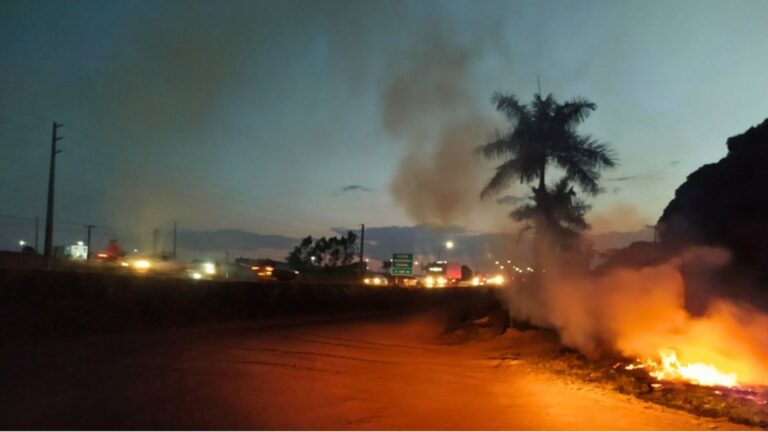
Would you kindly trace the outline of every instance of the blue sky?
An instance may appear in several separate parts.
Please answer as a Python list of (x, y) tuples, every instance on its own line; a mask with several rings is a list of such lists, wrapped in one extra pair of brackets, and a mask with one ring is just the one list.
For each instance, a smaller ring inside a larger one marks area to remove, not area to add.
[[(333, 227), (451, 224), (479, 232), (514, 231), (516, 226), (504, 217), (510, 207), (477, 200), (478, 186), (491, 175), (492, 165), (472, 158), (470, 151), (504, 124), (489, 102), (497, 89), (530, 100), (539, 74), (543, 91), (562, 99), (584, 95), (599, 106), (581, 129), (613, 145), (621, 158), (620, 168), (604, 174), (605, 193), (593, 200), (592, 222), (596, 231), (632, 231), (654, 222), (688, 173), (725, 155), (725, 140), (768, 117), (768, 58), (766, 54), (768, 5), (765, 1), (521, 2), (468, 1), (340, 2), (4, 1), (0, 11), (0, 215), (44, 216), (50, 121), (62, 121), (56, 220), (100, 225), (121, 235), (147, 239), (154, 227), (169, 227), (173, 220), (192, 229), (233, 228), (298, 237), (307, 234), (330, 234)], [(525, 196), (527, 188), (514, 186), (508, 193)], [(361, 185), (370, 190), (340, 191), (348, 185)]]

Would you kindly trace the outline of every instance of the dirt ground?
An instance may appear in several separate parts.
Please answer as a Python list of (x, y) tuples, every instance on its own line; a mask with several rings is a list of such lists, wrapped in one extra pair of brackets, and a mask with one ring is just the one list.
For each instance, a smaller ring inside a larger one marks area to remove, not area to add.
[(35, 345), (0, 347), (0, 426), (4, 429), (490, 429), (664, 429), (682, 430), (743, 429), (740, 425), (721, 420), (707, 419), (645, 402), (631, 396), (590, 385), (547, 371), (546, 354), (561, 349), (554, 335), (545, 331), (510, 331), (499, 337), (459, 341), (443, 336), (444, 325), (438, 315), (424, 314), (418, 316), (325, 321), (320, 323), (282, 322), (235, 325), (84, 339)]

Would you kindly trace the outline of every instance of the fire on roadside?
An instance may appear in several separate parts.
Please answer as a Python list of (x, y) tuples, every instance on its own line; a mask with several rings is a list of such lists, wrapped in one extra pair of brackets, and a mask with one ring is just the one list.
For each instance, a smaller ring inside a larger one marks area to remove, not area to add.
[(713, 386), (734, 387), (738, 385), (737, 374), (730, 372), (723, 372), (713, 365), (700, 362), (683, 364), (679, 359), (676, 351), (669, 349), (663, 349), (659, 351), (659, 362), (655, 359), (647, 359), (643, 361), (639, 360), (629, 365), (625, 366), (625, 370), (642, 369), (647, 370), (649, 375), (654, 378), (661, 381), (684, 381), (703, 386)]

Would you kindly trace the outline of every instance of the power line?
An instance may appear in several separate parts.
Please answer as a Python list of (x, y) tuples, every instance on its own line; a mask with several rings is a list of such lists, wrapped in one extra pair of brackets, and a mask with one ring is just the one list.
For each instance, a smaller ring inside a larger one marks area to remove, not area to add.
[[(296, 217), (295, 213), (292, 216), (278, 210), (269, 211), (261, 207), (253, 207), (253, 200), (259, 199), (252, 195), (239, 193), (221, 185), (209, 181), (192, 172), (190, 173), (185, 173), (187, 183), (193, 182), (197, 189), (206, 189), (214, 193), (212, 196), (241, 204), (247, 206), (247, 213), (257, 212), (264, 218), (280, 224), (290, 224), (296, 227), (306, 228), (307, 223), (320, 226), (315, 220), (302, 217)], [(173, 180), (177, 178), (170, 173), (173, 169), (170, 165), (165, 165), (170, 170), (158, 171), (152, 170), (146, 167), (127, 166), (122, 156), (100, 149), (92, 149), (97, 153), (103, 154), (120, 162), (122, 167), (129, 167), (143, 172), (155, 177), (169, 178)], [(304, 223), (293, 222), (291, 219), (301, 221)], [(168, 183), (163, 183), (164, 188), (168, 186)]]
[[(216, 189), (220, 192), (230, 194), (240, 195), (248, 199), (259, 199), (253, 195), (235, 191), (225, 185), (219, 184), (196, 174), (201, 168), (176, 160), (176, 163), (182, 165), (174, 167), (166, 163), (161, 163), (164, 167), (172, 169), (179, 168), (183, 168), (187, 170), (183, 175), (193, 177), (209, 188)], [(338, 219), (327, 218), (320, 215), (305, 211), (301, 211), (290, 206), (283, 206), (298, 220), (302, 220), (305, 222), (316, 223), (314, 219), (324, 219), (332, 224), (338, 223)], [(109, 142), (114, 144), (123, 149), (132, 150), (116, 141), (105, 140), (91, 133), (75, 127), (67, 127), (73, 130), (93, 139), (102, 142)], [(155, 161), (161, 161), (168, 159), (156, 153), (152, 153), (153, 157), (148, 159)], [(308, 213), (313, 218), (305, 219), (307, 218), (296, 217), (295, 213)], [(282, 219), (285, 215), (285, 213), (276, 215)], [(98, 149), (103, 151), (103, 148)]]
[[(197, 182), (196, 187), (214, 191), (213, 197), (245, 205), (248, 209), (242, 214), (238, 213), (244, 210), (239, 209), (235, 219), (250, 219), (253, 212), (257, 213), (262, 218), (281, 225), (287, 224), (299, 228), (305, 229), (309, 226), (320, 227), (324, 230), (340, 224), (338, 219), (330, 218), (288, 206), (283, 206), (287, 210), (280, 210), (272, 203), (268, 210), (260, 206), (253, 207), (254, 200), (260, 200), (256, 196), (234, 190), (229, 187), (213, 182), (196, 174), (199, 169), (189, 164), (181, 164), (185, 167), (161, 162), (160, 165), (166, 169), (161, 170), (152, 169), (146, 165), (138, 167), (125, 164), (125, 154), (116, 154), (107, 150), (102, 146), (87, 145), (95, 141), (114, 144), (119, 142), (112, 140), (105, 140), (91, 133), (69, 124), (66, 129), (92, 139), (80, 140), (69, 138), (67, 149), (69, 154), (73, 143), (83, 149), (88, 148), (87, 153), (98, 153), (117, 160), (122, 168), (126, 168), (147, 173), (156, 178), (161, 177), (175, 181), (182, 178), (174, 176), (173, 172), (186, 167), (188, 171), (183, 173), (184, 181), (189, 184), (190, 180)], [(75, 157), (85, 162), (101, 166), (100, 162), (85, 157), (81, 154)], [(47, 119), (47, 116), (27, 112), (21, 114), (36, 119)], [(22, 123), (16, 122), (19, 126), (34, 132), (42, 132)], [(112, 145), (113, 149), (119, 148), (125, 151), (129, 151), (125, 145)], [(156, 162), (166, 160), (160, 157), (148, 158)], [(37, 145), (42, 144), (33, 141), (23, 140), (24, 143)], [(317, 220), (325, 220), (329, 225), (319, 224)], [(163, 181), (162, 186), (166, 189), (170, 184)], [(1, 103), (0, 108), (9, 106)], [(196, 196), (195, 202), (202, 202)], [(15, 141), (23, 141), (15, 137)], [(10, 108), (4, 108), (7, 112)]]
[[(285, 223), (287, 217), (292, 217), (297, 220), (302, 221), (301, 225), (293, 224), (297, 227), (306, 228), (306, 223), (313, 224), (320, 228), (321, 225), (317, 223), (317, 219), (325, 219), (330, 226), (322, 226), (325, 229), (330, 228), (334, 225), (338, 224), (338, 219), (326, 217), (297, 209), (290, 206), (283, 206), (290, 210), (286, 213), (275, 210), (273, 205), (272, 211), (266, 210), (262, 208), (251, 208), (248, 210), (260, 212), (263, 214), (271, 214), (274, 222)], [(197, 179), (210, 189), (217, 189), (218, 194), (224, 193), (230, 196), (239, 195), (236, 199), (247, 199), (250, 206), (251, 200), (259, 198), (249, 194), (239, 193), (227, 187), (210, 181), (195, 174), (200, 169), (189, 164), (183, 164), (189, 171), (183, 175), (190, 176)], [(111, 140), (106, 140), (80, 128), (70, 124), (67, 129), (98, 141), (103, 142), (118, 143), (117, 141)], [(42, 119), (47, 119), (48, 117), (28, 112), (25, 115), (35, 118)], [(90, 150), (94, 150), (106, 154), (110, 154), (101, 148), (96, 148), (89, 146)], [(306, 218), (296, 215), (302, 213), (309, 214), (310, 218)], [(122, 156), (116, 156), (112, 153), (111, 157), (116, 157), (123, 163)], [(150, 158), (156, 161), (165, 159), (161, 157)], [(163, 164), (167, 168), (176, 168), (167, 164)], [(6, 104), (0, 104), (2, 106), (11, 107)], [(119, 145), (117, 146), (125, 149), (125, 146)], [(81, 143), (89, 141), (84, 139)]]

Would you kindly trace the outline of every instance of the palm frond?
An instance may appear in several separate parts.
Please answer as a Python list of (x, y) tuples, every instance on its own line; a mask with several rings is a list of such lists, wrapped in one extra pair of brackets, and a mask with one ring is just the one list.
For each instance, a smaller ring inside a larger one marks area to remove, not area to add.
[(511, 135), (503, 136), (497, 133), (495, 139), (492, 141), (482, 145), (477, 148), (477, 152), (481, 154), (488, 159), (495, 159), (506, 156), (512, 152), (510, 144)]
[(492, 96), (492, 102), (496, 107), (496, 109), (504, 114), (509, 119), (515, 121), (519, 121), (529, 116), (530, 114), (527, 107), (519, 102), (515, 95), (510, 94), (506, 95), (498, 92)]
[(486, 199), (508, 187), (510, 183), (514, 178), (514, 177), (519, 175), (520, 164), (519, 164), (518, 160), (513, 158), (503, 163), (497, 167), (494, 175), (488, 183), (483, 189), (480, 195), (481, 199)]
[(565, 102), (557, 107), (556, 116), (559, 120), (557, 121), (568, 128), (572, 128), (587, 119), (591, 113), (593, 111), (597, 108), (596, 104), (584, 98), (577, 97)]

